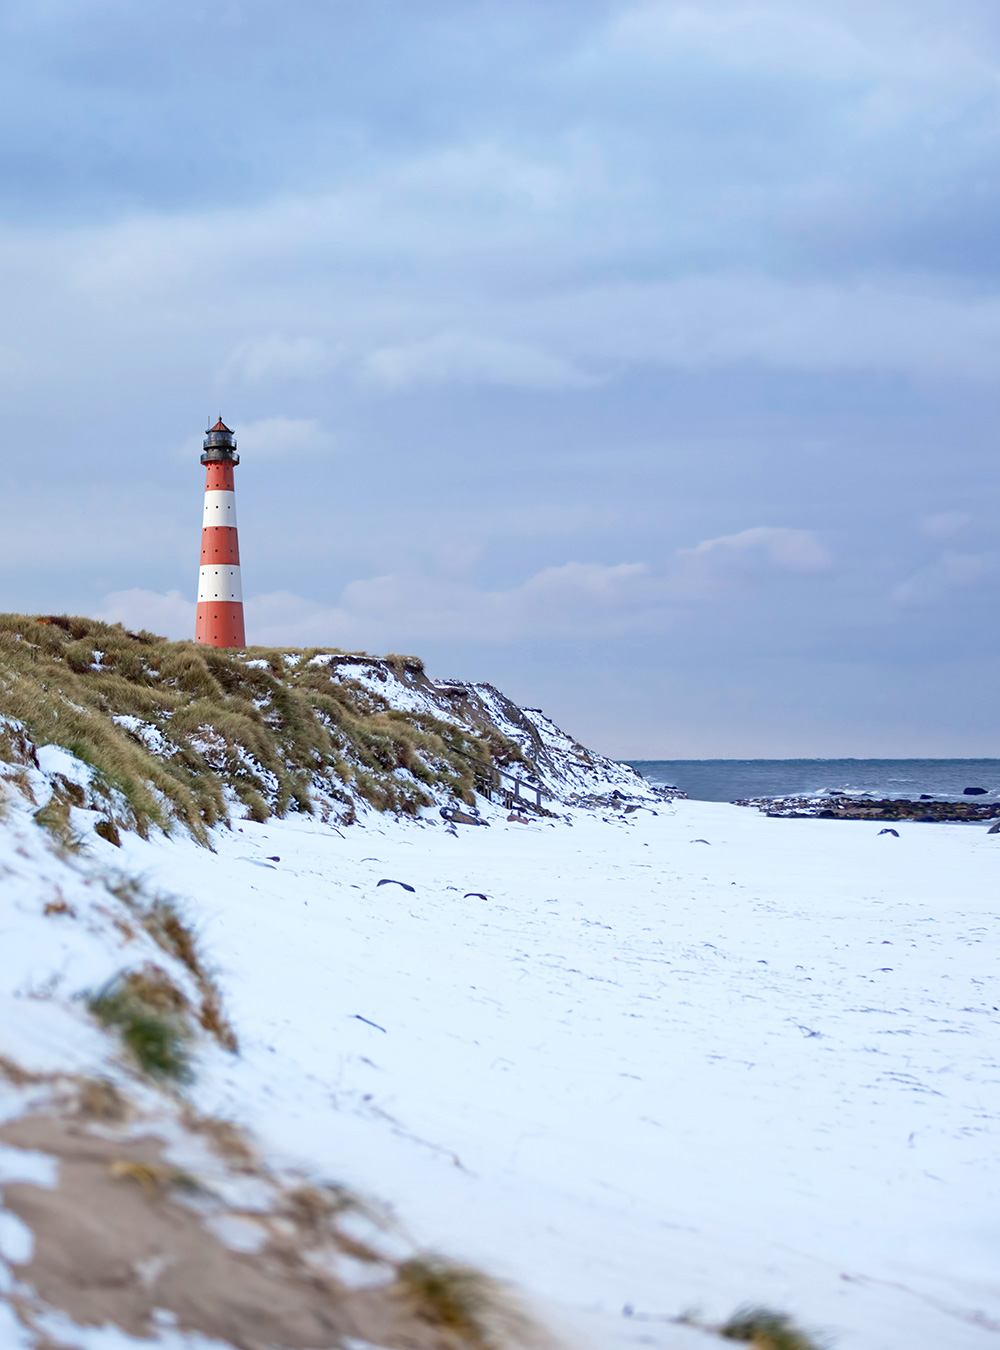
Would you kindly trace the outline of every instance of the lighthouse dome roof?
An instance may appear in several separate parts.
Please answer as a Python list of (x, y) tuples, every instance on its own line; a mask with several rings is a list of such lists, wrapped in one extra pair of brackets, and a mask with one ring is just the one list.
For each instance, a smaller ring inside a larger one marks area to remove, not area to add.
[(200, 460), (204, 464), (212, 462), (229, 461), (235, 464), (239, 463), (239, 457), (236, 452), (236, 440), (233, 431), (225, 425), (220, 416), (218, 422), (206, 432), (204, 442), (204, 452)]

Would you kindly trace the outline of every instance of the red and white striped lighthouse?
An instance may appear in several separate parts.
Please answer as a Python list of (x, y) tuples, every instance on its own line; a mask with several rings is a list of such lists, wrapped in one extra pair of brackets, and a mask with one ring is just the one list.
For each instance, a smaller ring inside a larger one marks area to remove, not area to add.
[(195, 642), (228, 649), (245, 647), (245, 636), (234, 484), (234, 468), (239, 462), (234, 434), (220, 419), (206, 434), (200, 463), (207, 467)]

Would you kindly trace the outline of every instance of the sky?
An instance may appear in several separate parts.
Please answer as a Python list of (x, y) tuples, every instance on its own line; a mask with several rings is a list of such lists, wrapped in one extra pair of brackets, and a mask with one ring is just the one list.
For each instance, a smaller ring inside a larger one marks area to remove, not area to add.
[(1000, 756), (1000, 248), (1000, 8), (981, 0), (357, 0), (9, 0), (0, 13), (0, 409), (6, 487), (0, 498), (0, 609), (92, 615), (178, 637), (194, 635), (205, 428), (221, 414), (238, 438), (237, 490), (248, 642), (418, 653), (434, 676), (490, 681), (601, 751), (623, 757)]

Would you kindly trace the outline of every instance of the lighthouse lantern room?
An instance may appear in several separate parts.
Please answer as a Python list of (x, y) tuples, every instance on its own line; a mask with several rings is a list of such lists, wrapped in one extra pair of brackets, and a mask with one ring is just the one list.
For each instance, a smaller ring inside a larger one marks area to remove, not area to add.
[(239, 462), (234, 434), (220, 419), (206, 432), (201, 462), (206, 468), (206, 479), (195, 642), (228, 649), (245, 647), (245, 636), (234, 484), (234, 468)]

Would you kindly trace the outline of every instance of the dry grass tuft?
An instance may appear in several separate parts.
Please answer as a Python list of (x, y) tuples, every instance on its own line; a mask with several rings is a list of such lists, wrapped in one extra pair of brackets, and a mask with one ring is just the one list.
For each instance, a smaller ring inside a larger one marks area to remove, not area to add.
[(21, 1087), (35, 1085), (51, 1080), (51, 1075), (33, 1072), (25, 1069), (7, 1056), (0, 1054), (0, 1073), (12, 1086)]
[(121, 847), (121, 838), (117, 827), (113, 821), (109, 819), (102, 819), (95, 823), (94, 829), (97, 834), (108, 842), (117, 847)]
[(212, 1036), (222, 1048), (233, 1054), (238, 1053), (239, 1047), (238, 1039), (232, 1026), (222, 1009), (221, 997), (214, 985), (208, 983), (202, 991), (202, 999), (198, 1014), (199, 1025)]
[[(317, 1235), (330, 1232), (339, 1216), (350, 1213), (367, 1212), (365, 1205), (356, 1195), (344, 1187), (332, 1184), (299, 1186), (285, 1193), (284, 1201), (288, 1216), (302, 1231), (312, 1235)], [(364, 1248), (364, 1259), (381, 1259)], [(363, 1244), (350, 1244), (359, 1247)]]
[(398, 1267), (396, 1292), (420, 1319), (450, 1335), (460, 1345), (479, 1350), (500, 1350), (511, 1345), (529, 1345), (536, 1341), (531, 1322), (502, 1285), (475, 1268), (432, 1254), (425, 1254), (404, 1262)]
[(186, 1128), (191, 1131), (205, 1136), (214, 1152), (231, 1166), (232, 1170), (246, 1174), (255, 1174), (261, 1171), (261, 1164), (246, 1132), (233, 1122), (221, 1118), (201, 1115), (187, 1104), (182, 1107), (181, 1117)]
[(190, 1003), (183, 991), (179, 989), (166, 971), (152, 963), (146, 963), (140, 970), (129, 973), (119, 981), (123, 996), (136, 1000), (152, 1010), (165, 1016), (184, 1017), (190, 1011)]
[(124, 1123), (131, 1117), (133, 1109), (127, 1099), (109, 1079), (85, 1078), (79, 1081), (76, 1100), (76, 1112), (81, 1118), (109, 1123)]
[[(4, 772), (2, 776), (4, 782), (11, 784), (17, 788), (25, 799), (33, 805), (38, 805), (32, 789), (31, 782), (25, 769), (21, 768), (16, 768)], [(5, 759), (3, 748), (3, 737), (0, 735), (0, 759)], [(3, 804), (4, 811), (6, 811), (6, 800)]]
[(188, 1083), (192, 1078), (189, 1049), (192, 1032), (189, 1019), (190, 1003), (162, 968), (147, 964), (142, 970), (120, 975), (88, 999), (88, 1009), (103, 1026), (116, 1030), (124, 1046), (140, 1069), (154, 1079)]
[(209, 828), (227, 819), (234, 800), (253, 821), (311, 809), (321, 799), (350, 817), (356, 796), (380, 810), (412, 815), (432, 802), (428, 789), (439, 787), (471, 801), (477, 767), (521, 756), (516, 747), (484, 732), (480, 738), (436, 716), (393, 711), (387, 699), (353, 676), (361, 670), (385, 679), (387, 670), (415, 688), (431, 688), (418, 658), (393, 655), (380, 662), (360, 654), (312, 650), (294, 653), (265, 648), (231, 651), (178, 643), (83, 617), (0, 615), (0, 760), (36, 767), (33, 748), (21, 725), (38, 744), (58, 743), (94, 769), (86, 794), (74, 784), (62, 787), (56, 807), (42, 809), (53, 832), (63, 831), (66, 803), (102, 811), (112, 828), (169, 829), (179, 820), (204, 844)]
[(145, 910), (142, 921), (146, 930), (163, 951), (181, 962), (190, 972), (198, 986), (202, 1001), (198, 1013), (198, 1021), (204, 1030), (208, 1031), (224, 1049), (233, 1053), (238, 1052), (238, 1040), (230, 1023), (223, 1012), (221, 996), (215, 983), (202, 962), (193, 929), (184, 921), (174, 901), (160, 897)]
[(738, 1310), (718, 1331), (722, 1338), (748, 1344), (756, 1350), (823, 1350), (822, 1343), (807, 1335), (787, 1314), (761, 1306), (747, 1306)]
[(76, 917), (74, 908), (61, 896), (55, 900), (47, 902), (43, 909), (43, 915), (47, 917), (52, 916), (63, 916)]
[(168, 899), (156, 898), (143, 916), (143, 926), (162, 950), (182, 963), (196, 979), (204, 978), (204, 973), (197, 949), (196, 939), (191, 929), (183, 920), (174, 902)]
[(72, 826), (70, 817), (71, 803), (54, 792), (48, 803), (34, 813), (35, 822), (46, 830), (55, 842), (59, 853), (78, 853), (82, 847), (82, 842)]
[(149, 1199), (159, 1199), (173, 1189), (191, 1192), (197, 1192), (203, 1189), (199, 1182), (189, 1173), (163, 1164), (148, 1164), (131, 1160), (115, 1160), (110, 1165), (109, 1172), (113, 1179), (132, 1181), (139, 1184)]

